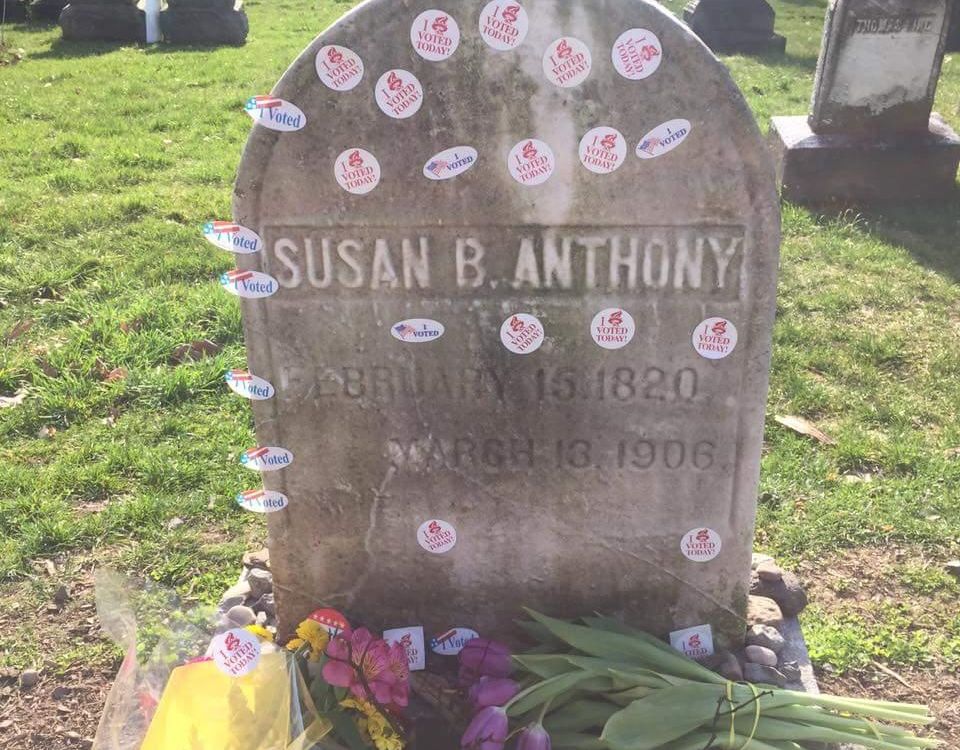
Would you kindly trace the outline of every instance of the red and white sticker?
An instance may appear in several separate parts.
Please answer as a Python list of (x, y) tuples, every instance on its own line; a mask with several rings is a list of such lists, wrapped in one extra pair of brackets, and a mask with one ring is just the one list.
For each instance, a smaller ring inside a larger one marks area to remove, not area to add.
[(334, 609), (326, 608), (316, 610), (309, 615), (307, 619), (317, 622), (323, 626), (331, 638), (350, 628), (350, 624), (343, 614)]
[(629, 344), (634, 337), (636, 330), (634, 319), (629, 313), (619, 308), (609, 308), (598, 313), (594, 318), (591, 325), (591, 333), (596, 344), (604, 349), (613, 350), (621, 349)]
[(506, 319), (502, 325), (500, 334), (503, 345), (512, 353), (526, 355), (537, 351), (545, 341), (545, 331), (539, 319), (532, 315), (523, 313), (517, 313)]
[(224, 673), (233, 677), (241, 677), (247, 675), (255, 669), (260, 659), (261, 647), (259, 638), (245, 629), (234, 629), (215, 637), (212, 644), (212, 654), (214, 663)]
[(710, 360), (724, 359), (732, 353), (736, 347), (738, 339), (737, 329), (732, 322), (724, 318), (714, 317), (703, 321), (695, 330), (692, 337), (692, 344), (700, 356)]
[(286, 495), (279, 492), (266, 490), (251, 490), (237, 494), (236, 499), (238, 505), (251, 512), (265, 514), (281, 511), (289, 506), (289, 500)]
[(390, 331), (394, 338), (405, 343), (426, 343), (439, 339), (445, 332), (445, 328), (442, 323), (429, 319), (409, 319), (393, 325)]
[(714, 655), (714, 646), (712, 632), (712, 627), (708, 624), (698, 626), (676, 631), (670, 632), (670, 642), (672, 647), (692, 659), (700, 659)]
[(397, 119), (405, 119), (413, 116), (419, 111), (423, 103), (423, 88), (419, 80), (411, 72), (401, 69), (394, 69), (388, 71), (381, 76), (376, 87), (376, 101), (381, 110), (390, 117)]
[(335, 175), (338, 183), (345, 191), (357, 195), (364, 195), (372, 191), (379, 185), (381, 178), (381, 167), (375, 156), (362, 148), (350, 148), (340, 154), (336, 161), (335, 168)]
[(352, 50), (343, 46), (328, 45), (321, 48), (316, 57), (315, 63), (317, 72), (320, 79), (328, 88), (338, 92), (345, 92), (354, 89), (362, 80), (364, 73), (364, 65), (362, 59)]
[(648, 133), (638, 144), (636, 152), (637, 156), (642, 159), (654, 159), (675, 149), (687, 138), (691, 131), (691, 123), (684, 119), (675, 119), (664, 123)]
[(272, 296), (278, 291), (279, 287), (277, 280), (271, 276), (260, 272), (235, 270), (221, 275), (220, 280), (221, 286), (229, 293), (235, 296), (246, 299), (262, 299)]
[(581, 140), (579, 149), (580, 159), (584, 167), (597, 174), (609, 174), (622, 166), (626, 159), (628, 149), (626, 139), (618, 130), (608, 127), (598, 127), (589, 131)]
[(293, 464), (293, 454), (284, 448), (265, 446), (254, 448), (244, 452), (240, 458), (240, 464), (251, 470), (261, 472), (269, 472), (281, 470)]
[(426, 655), (424, 631), (422, 626), (392, 629), (383, 632), (383, 640), (390, 645), (397, 643), (401, 644), (406, 652), (410, 671), (423, 671), (426, 666)]
[(642, 80), (654, 74), (661, 64), (663, 51), (659, 38), (651, 30), (637, 28), (627, 31), (619, 37), (614, 46), (612, 54), (612, 60), (615, 68), (622, 76), (630, 80)]
[(529, 17), (525, 9), (519, 3), (502, 0), (493, 0), (481, 11), (479, 26), (481, 36), (490, 47), (498, 51), (509, 51), (517, 48), (524, 42), (529, 30)]
[(436, 636), (430, 640), (430, 647), (433, 652), (439, 655), (446, 656), (454, 656), (458, 655), (469, 641), (478, 638), (479, 634), (474, 630), (467, 628), (452, 628), (446, 632)]
[(508, 166), (511, 174), (516, 181), (525, 186), (535, 186), (545, 183), (554, 173), (556, 166), (555, 156), (549, 145), (542, 141), (535, 139), (528, 139), (516, 144), (508, 156)]
[(460, 29), (455, 19), (447, 12), (433, 9), (425, 11), (418, 16), (411, 27), (410, 37), (415, 51), (426, 60), (436, 62), (446, 60), (454, 54), (460, 43)]
[(563, 37), (550, 44), (543, 56), (543, 70), (549, 81), (555, 85), (564, 88), (571, 88), (583, 83), (589, 75), (592, 67), (592, 56), (589, 48), (584, 42), (572, 37)]
[(238, 395), (251, 400), (266, 400), (272, 398), (275, 394), (275, 387), (267, 381), (246, 371), (240, 370), (231, 370), (225, 374), (224, 379), (231, 391)]
[(234, 222), (212, 220), (204, 224), (203, 233), (208, 242), (221, 249), (239, 254), (254, 254), (263, 249), (263, 239), (255, 232)]
[(424, 164), (423, 175), (429, 179), (436, 181), (449, 180), (466, 172), (476, 164), (479, 155), (475, 148), (467, 146), (460, 146), (443, 151), (435, 155)]
[(707, 528), (696, 528), (687, 533), (683, 538), (681, 544), (681, 550), (684, 556), (695, 562), (707, 562), (716, 558), (721, 553), (722, 543), (720, 535), (714, 530)]
[(418, 542), (422, 548), (434, 554), (443, 554), (453, 549), (457, 542), (457, 532), (451, 524), (441, 520), (429, 520), (420, 526), (417, 533)]
[(291, 132), (300, 130), (306, 126), (306, 116), (297, 106), (284, 100), (268, 95), (250, 97), (245, 106), (245, 111), (256, 123), (273, 130), (283, 132)]

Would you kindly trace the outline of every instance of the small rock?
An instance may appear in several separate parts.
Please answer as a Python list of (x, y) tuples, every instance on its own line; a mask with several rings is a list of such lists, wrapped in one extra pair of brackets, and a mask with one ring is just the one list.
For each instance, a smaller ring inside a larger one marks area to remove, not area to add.
[(785, 676), (775, 668), (768, 666), (748, 662), (745, 666), (744, 671), (744, 676), (747, 681), (756, 684), (760, 684), (773, 685), (781, 688), (785, 687), (787, 681)]
[(945, 567), (946, 572), (951, 575), (959, 579), (960, 579), (960, 560), (954, 560), (947, 563)]
[(270, 557), (268, 548), (264, 548), (258, 551), (245, 553), (243, 557), (243, 565), (249, 569), (258, 568), (268, 570), (270, 569)]
[(752, 625), (747, 633), (746, 642), (749, 645), (762, 646), (778, 654), (782, 651), (785, 646), (785, 640), (782, 634), (775, 628), (768, 625)]
[(31, 689), (38, 684), (40, 675), (39, 671), (35, 669), (27, 669), (20, 673), (20, 685), (22, 689)]
[(256, 614), (251, 608), (241, 605), (237, 605), (228, 610), (225, 617), (235, 627), (244, 627), (256, 623)]
[(251, 585), (246, 581), (241, 581), (233, 586), (225, 592), (220, 601), (220, 609), (227, 610), (234, 606), (243, 604), (251, 594)]
[(798, 663), (794, 661), (785, 663), (779, 666), (779, 670), (787, 679), (788, 683), (800, 683), (802, 679), (801, 671)]
[(783, 613), (776, 601), (766, 597), (750, 595), (748, 602), (747, 620), (752, 625), (768, 625), (778, 629), (783, 623)]
[(52, 692), (52, 697), (55, 701), (59, 701), (64, 699), (70, 696), (72, 692), (70, 688), (62, 686), (57, 686)]
[(72, 731), (67, 731), (63, 733), (64, 737), (71, 740), (77, 741), (82, 739), (82, 736), (78, 732)]
[(752, 569), (755, 570), (757, 569), (759, 565), (766, 563), (774, 563), (774, 558), (766, 554), (754, 553), (752, 556)]
[(761, 581), (776, 583), (782, 580), (783, 576), (783, 571), (772, 561), (764, 561), (755, 568), (756, 572)]
[(170, 520), (166, 525), (167, 530), (174, 530), (184, 525), (185, 522), (182, 518), (176, 517)]
[(778, 662), (778, 657), (776, 653), (770, 649), (759, 645), (751, 645), (746, 647), (745, 652), (747, 660), (752, 663), (772, 667), (776, 667)]
[(273, 577), (271, 572), (266, 570), (256, 568), (249, 571), (247, 581), (251, 590), (251, 598), (256, 600), (265, 594), (272, 592), (273, 586)]
[(70, 597), (69, 592), (66, 586), (60, 585), (54, 594), (53, 600), (56, 605), (61, 608), (65, 606)]
[(723, 659), (716, 671), (722, 676), (731, 681), (736, 682), (743, 681), (744, 677), (739, 661), (735, 655), (726, 651)]
[(774, 600), (779, 605), (784, 616), (791, 618), (797, 616), (806, 608), (808, 601), (805, 591), (796, 575), (786, 572), (782, 574), (782, 580), (775, 582), (762, 580), (755, 571), (751, 581), (750, 593), (755, 596), (766, 597)]
[(253, 605), (255, 611), (264, 613), (271, 618), (276, 616), (276, 607), (274, 595), (272, 592), (264, 595)]
[(268, 621), (268, 617), (266, 613), (262, 611), (256, 613), (256, 624), (262, 626), (266, 626)]

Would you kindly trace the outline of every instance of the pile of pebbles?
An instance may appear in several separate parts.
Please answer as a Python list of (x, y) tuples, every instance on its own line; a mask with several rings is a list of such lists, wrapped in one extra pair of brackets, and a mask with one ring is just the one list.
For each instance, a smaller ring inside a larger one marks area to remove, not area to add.
[(219, 603), (218, 611), (217, 634), (232, 629), (257, 624), (267, 628), (272, 632), (276, 633), (276, 608), (273, 591), (273, 577), (271, 572), (269, 551), (265, 548), (259, 551), (246, 553), (243, 558), (243, 571), (237, 583), (224, 593)]

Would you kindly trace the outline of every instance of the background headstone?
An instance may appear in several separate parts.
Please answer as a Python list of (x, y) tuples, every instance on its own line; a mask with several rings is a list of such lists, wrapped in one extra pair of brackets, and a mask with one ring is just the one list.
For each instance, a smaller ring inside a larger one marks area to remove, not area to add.
[(771, 129), (772, 146), (778, 154), (784, 196), (794, 200), (812, 202), (827, 200), (871, 200), (898, 201), (944, 199), (953, 192), (960, 155), (960, 140), (942, 119), (931, 113), (943, 59), (952, 0), (833, 0), (828, 10), (810, 117), (774, 117)]
[(168, 8), (161, 13), (160, 20), (165, 39), (169, 42), (179, 44), (222, 44), (241, 45), (245, 43), (249, 30), (249, 23), (240, 0), (168, 0)]
[(960, 51), (960, 12), (955, 4), (951, 17), (946, 48), (949, 51)]
[(785, 52), (786, 38), (774, 32), (776, 13), (766, 0), (694, 0), (684, 9), (684, 19), (697, 35), (715, 52), (731, 54), (737, 53), (756, 54)]
[(24, 20), (27, 16), (27, 11), (26, 6), (22, 0), (0, 0), (0, 15), (8, 22)]
[(137, 8), (135, 0), (72, 0), (61, 14), (59, 20), (64, 40), (77, 41), (100, 41), (145, 42), (145, 13)]
[(56, 21), (65, 7), (69, 2), (69, 0), (33, 0), (29, 4), (29, 13), (32, 18), (40, 20), (49, 20)]
[(253, 404), (259, 445), (284, 447), (296, 457), (290, 467), (263, 475), (265, 488), (286, 494), (290, 506), (269, 516), (271, 560), (281, 627), (288, 629), (322, 602), (382, 628), (425, 626), (427, 638), (456, 626), (503, 636), (524, 604), (565, 616), (603, 610), (656, 632), (710, 624), (718, 647), (743, 641), (779, 246), (779, 208), (773, 169), (752, 115), (725, 68), (690, 31), (657, 5), (639, 0), (527, 0), (505, 18), (503, 4), (446, 0), (371, 0), (322, 34), (289, 69), (256, 116), (300, 130), (281, 132), (255, 125), (236, 180), (235, 220), (264, 237), (264, 252), (238, 256), (238, 268), (275, 277), (276, 295), (242, 302), (250, 372), (274, 384), (276, 396)]

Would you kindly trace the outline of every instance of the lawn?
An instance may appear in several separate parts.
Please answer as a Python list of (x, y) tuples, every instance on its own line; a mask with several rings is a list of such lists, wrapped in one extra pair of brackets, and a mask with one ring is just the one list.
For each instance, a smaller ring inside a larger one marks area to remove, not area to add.
[[(204, 242), (198, 228), (211, 217), (228, 217), (233, 177), (250, 124), (241, 107), (250, 94), (267, 92), (290, 62), (316, 34), (353, 4), (326, 0), (248, 0), (252, 34), (247, 47), (210, 50), (63, 44), (56, 27), (12, 25), (5, 34), (24, 59), (0, 69), (0, 405), (0, 576), (0, 749), (79, 747), (94, 731), (104, 680), (118, 665), (117, 651), (96, 634), (89, 571), (103, 563), (177, 589), (187, 601), (211, 602), (236, 578), (242, 552), (263, 545), (263, 520), (240, 511), (231, 498), (250, 478), (235, 456), (254, 443), (249, 405), (223, 388), (221, 373), (245, 362), (238, 306), (214, 281), (232, 259)], [(785, 204), (782, 270), (761, 487), (758, 546), (801, 574), (814, 601), (803, 622), (823, 680), (831, 689), (934, 702), (942, 716), (940, 733), (960, 748), (960, 585), (943, 567), (960, 549), (960, 201), (940, 206), (818, 213)], [(763, 128), (773, 114), (804, 114), (808, 107), (826, 0), (780, 0), (777, 29), (789, 39), (786, 57), (726, 59)], [(936, 108), (960, 130), (960, 54), (947, 58)], [(776, 415), (799, 415), (815, 423), (836, 442), (824, 445), (779, 426)], [(30, 696), (19, 696), (10, 677), (31, 664), (44, 667), (41, 683)], [(207, 356), (190, 359), (181, 348), (199, 341)], [(53, 691), (68, 685), (59, 703), (76, 710), (57, 711)], [(62, 606), (51, 604), (60, 585), (71, 597)], [(678, 12), (684, 0), (665, 3)]]

